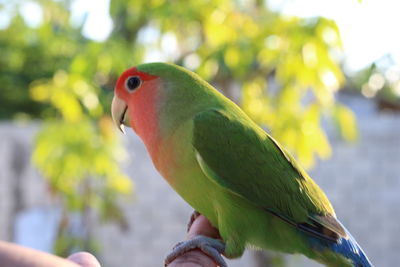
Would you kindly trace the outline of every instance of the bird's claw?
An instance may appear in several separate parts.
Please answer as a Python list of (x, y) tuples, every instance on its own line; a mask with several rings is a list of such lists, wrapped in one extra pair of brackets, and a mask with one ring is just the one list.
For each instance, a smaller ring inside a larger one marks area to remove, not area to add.
[(165, 260), (165, 266), (167, 266), (178, 257), (189, 251), (197, 248), (210, 257), (217, 263), (219, 267), (228, 267), (225, 261), (221, 255), (225, 249), (225, 244), (220, 240), (211, 238), (204, 236), (199, 235), (192, 239), (178, 243), (173, 249), (173, 251), (169, 254), (167, 256)]
[(197, 211), (195, 209), (191, 215), (190, 219), (187, 226), (187, 231), (188, 233), (192, 225), (198, 216), (199, 217), (201, 214)]

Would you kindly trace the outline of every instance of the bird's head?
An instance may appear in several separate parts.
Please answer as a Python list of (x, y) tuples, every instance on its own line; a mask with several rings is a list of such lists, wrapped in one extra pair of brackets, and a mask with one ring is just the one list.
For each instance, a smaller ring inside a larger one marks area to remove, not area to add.
[(122, 73), (117, 82), (115, 88), (115, 93), (112, 105), (112, 116), (115, 123), (123, 132), (123, 125), (131, 127), (140, 137), (154, 140), (154, 135), (166, 136), (183, 122), (201, 110), (207, 105), (211, 106), (214, 100), (211, 96), (219, 93), (196, 74), (182, 67), (173, 64), (163, 63), (145, 63), (129, 69)]
[(121, 131), (124, 132), (124, 125), (130, 127), (134, 127), (134, 123), (130, 117), (132, 115), (133, 109), (138, 108), (144, 112), (152, 107), (150, 101), (154, 100), (155, 91), (158, 86), (158, 76), (152, 75), (148, 73), (141, 71), (137, 67), (132, 67), (123, 72), (117, 81), (114, 91), (114, 97), (112, 103), (112, 117), (114, 122)]

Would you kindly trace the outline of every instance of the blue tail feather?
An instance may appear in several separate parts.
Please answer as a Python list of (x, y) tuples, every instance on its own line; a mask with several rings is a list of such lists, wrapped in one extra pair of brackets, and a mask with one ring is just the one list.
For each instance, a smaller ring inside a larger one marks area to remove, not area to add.
[(349, 232), (347, 232), (349, 237), (347, 240), (343, 238), (341, 238), (338, 243), (333, 245), (332, 248), (334, 251), (344, 256), (352, 261), (355, 267), (371, 267), (373, 266), (364, 252), (353, 237)]
[(335, 253), (342, 256), (348, 260), (352, 263), (353, 267), (374, 267), (364, 252), (350, 233), (346, 230), (348, 237), (347, 239), (342, 237), (336, 242), (332, 242), (312, 237), (311, 240), (314, 250), (319, 251), (323, 254), (327, 250)]

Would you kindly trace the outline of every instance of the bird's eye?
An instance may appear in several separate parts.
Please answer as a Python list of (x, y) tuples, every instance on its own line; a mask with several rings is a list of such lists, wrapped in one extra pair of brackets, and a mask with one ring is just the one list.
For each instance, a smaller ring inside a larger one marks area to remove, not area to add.
[(140, 78), (136, 76), (131, 76), (133, 77), (129, 77), (126, 82), (126, 87), (128, 91), (128, 92), (132, 92), (141, 86), (141, 82)]

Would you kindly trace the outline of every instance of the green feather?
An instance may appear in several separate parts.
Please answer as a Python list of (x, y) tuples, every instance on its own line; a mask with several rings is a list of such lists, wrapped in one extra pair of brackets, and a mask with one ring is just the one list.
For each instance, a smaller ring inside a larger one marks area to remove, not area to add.
[[(335, 239), (340, 235), (346, 235), (340, 225), (333, 220), (329, 221), (325, 218), (332, 218), (334, 212), (328, 199), (322, 191), (288, 153), (280, 148), (279, 144), (246, 117), (239, 113), (235, 114), (234, 109), (228, 113), (222, 110), (212, 109), (199, 114), (194, 118), (193, 145), (198, 153), (198, 158), (200, 165), (209, 178), (214, 179), (218, 184), (247, 199), (257, 206), (271, 212), (293, 224), (301, 226), (302, 230), (310, 232), (315, 232), (311, 219), (323, 225), (328, 225), (330, 230), (338, 233)], [(321, 231), (320, 235), (331, 240), (330, 236)]]

